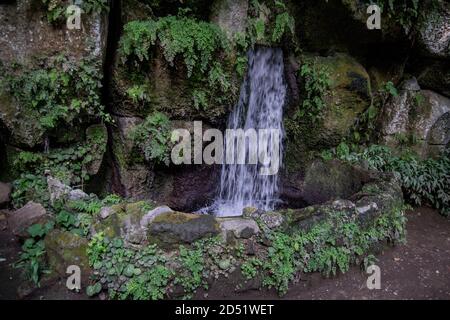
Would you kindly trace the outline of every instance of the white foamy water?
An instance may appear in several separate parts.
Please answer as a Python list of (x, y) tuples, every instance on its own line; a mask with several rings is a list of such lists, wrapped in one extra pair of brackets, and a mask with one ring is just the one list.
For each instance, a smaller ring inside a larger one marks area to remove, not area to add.
[[(274, 48), (258, 48), (249, 52), (248, 56), (249, 64), (248, 72), (241, 87), (240, 98), (235, 110), (229, 116), (227, 129), (256, 129), (275, 129), (278, 134), (270, 133), (268, 137), (269, 142), (266, 148), (268, 158), (273, 160), (276, 156), (280, 167), (282, 162), (283, 112), (286, 94), (286, 85), (284, 79), (284, 67), (282, 50)], [(278, 174), (272, 175), (260, 175), (260, 169), (263, 165), (259, 162), (251, 165), (247, 160), (245, 164), (223, 164), (221, 173), (220, 192), (215, 202), (209, 209), (219, 216), (240, 216), (245, 207), (256, 207), (263, 210), (272, 210), (278, 201)], [(235, 143), (234, 148), (234, 153), (245, 152), (246, 160), (250, 158), (248, 145), (244, 148), (239, 148)], [(258, 154), (263, 150), (259, 149)]]

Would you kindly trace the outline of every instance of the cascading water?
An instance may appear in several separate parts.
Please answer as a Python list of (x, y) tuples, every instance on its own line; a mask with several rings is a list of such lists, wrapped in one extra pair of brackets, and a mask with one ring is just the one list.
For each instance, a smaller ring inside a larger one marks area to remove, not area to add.
[[(268, 159), (278, 159), (278, 165), (281, 166), (283, 152), (282, 148), (283, 128), (283, 109), (286, 93), (286, 85), (284, 79), (284, 67), (282, 50), (274, 48), (258, 48), (248, 53), (249, 69), (242, 85), (238, 104), (230, 116), (227, 125), (228, 129), (256, 129), (272, 129), (267, 137), (269, 142), (264, 151), (258, 148), (258, 155), (265, 151)], [(247, 143), (245, 148), (238, 148), (237, 143), (233, 146), (235, 154), (244, 153), (246, 164), (228, 164), (224, 161), (221, 172), (220, 193), (213, 206), (214, 213), (219, 216), (234, 216), (241, 215), (244, 207), (256, 207), (263, 210), (272, 210), (279, 200), (278, 195), (278, 174), (266, 175), (259, 174), (261, 167), (266, 165), (260, 163), (254, 164), (248, 164), (252, 147)], [(258, 141), (262, 136), (258, 135)]]

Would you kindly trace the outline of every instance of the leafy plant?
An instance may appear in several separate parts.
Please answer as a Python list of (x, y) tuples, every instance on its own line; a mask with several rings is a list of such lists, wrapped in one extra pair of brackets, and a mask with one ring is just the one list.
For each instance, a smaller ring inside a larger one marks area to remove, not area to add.
[(21, 107), (17, 112), (27, 117), (34, 116), (38, 118), (40, 126), (45, 130), (53, 128), (59, 123), (72, 124), (81, 115), (96, 116), (109, 122), (109, 117), (105, 112), (100, 100), (101, 75), (99, 62), (93, 58), (85, 58), (76, 62), (61, 55), (46, 61), (40, 61), (37, 69), (24, 70), (22, 66), (15, 67), (16, 70), (3, 70), (3, 83), (6, 91), (13, 96)]
[(171, 270), (161, 265), (157, 265), (148, 271), (138, 276), (133, 278), (127, 285), (127, 289), (126, 295), (130, 296), (134, 300), (154, 300), (163, 299), (166, 293), (166, 289), (168, 282), (172, 275)]
[(35, 224), (29, 227), (27, 231), (30, 237), (26, 239), (22, 247), (22, 251), (20, 255), (20, 259), (14, 264), (14, 267), (23, 269), (27, 278), (32, 281), (35, 285), (39, 286), (39, 282), (41, 274), (47, 272), (45, 266), (45, 244), (43, 239), (48, 232), (53, 229), (54, 225), (53, 222), (49, 222), (43, 225), (41, 224)]
[(155, 112), (147, 117), (143, 123), (136, 127), (134, 129), (131, 135), (135, 144), (144, 155), (145, 160), (169, 165), (170, 139), (170, 121), (164, 113)]
[(430, 204), (444, 215), (449, 215), (450, 199), (449, 191), (450, 189), (450, 160), (448, 152), (444, 152), (441, 156), (435, 159), (429, 159), (421, 160), (411, 153), (407, 152), (397, 157), (387, 146), (372, 145), (358, 153), (337, 154), (338, 157), (344, 160), (352, 162), (359, 162), (364, 161), (368, 164), (370, 168), (382, 171), (393, 172), (399, 177), (402, 184), (403, 190), (413, 204), (420, 205), (425, 202)]
[(315, 121), (316, 121), (322, 117), (322, 113), (325, 106), (324, 97), (325, 94), (329, 88), (330, 84), (329, 74), (328, 74), (327, 70), (311, 62), (305, 62), (300, 69), (300, 76), (302, 80), (305, 97), (300, 108), (297, 111), (294, 118), (304, 117), (305, 116)]
[(204, 281), (202, 276), (202, 272), (204, 267), (203, 252), (202, 248), (197, 247), (189, 250), (183, 246), (179, 246), (179, 262), (182, 267), (181, 273), (177, 274), (174, 283), (179, 284), (184, 288), (186, 297), (189, 297), (196, 289), (202, 285), (207, 285)]
[(102, 261), (103, 254), (106, 252), (107, 248), (107, 244), (105, 241), (105, 236), (103, 232), (98, 232), (100, 233), (95, 234), (92, 238), (88, 244), (87, 254), (89, 258), (89, 264), (92, 266)]
[(23, 206), (29, 201), (33, 200), (41, 203), (45, 205), (49, 202), (49, 195), (47, 186), (47, 182), (45, 177), (31, 174), (22, 174), (19, 179), (15, 180), (13, 183), (13, 191), (11, 196), (14, 207), (18, 208)]
[(255, 277), (257, 273), (259, 268), (263, 265), (262, 261), (257, 258), (253, 257), (241, 265), (241, 269), (242, 273), (246, 279), (251, 279)]

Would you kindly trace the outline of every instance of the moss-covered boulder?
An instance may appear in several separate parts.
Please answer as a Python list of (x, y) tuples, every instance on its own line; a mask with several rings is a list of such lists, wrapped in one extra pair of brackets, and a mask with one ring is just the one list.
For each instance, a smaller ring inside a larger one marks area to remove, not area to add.
[[(321, 79), (311, 80), (315, 83), (327, 81), (329, 85), (327, 89), (322, 83), (323, 91), (321, 96), (308, 97), (306, 92), (300, 92), (300, 101), (295, 105), (289, 105), (285, 118), (285, 124), (287, 135), (285, 157), (286, 170), (283, 176), (284, 189), (289, 193), (298, 181), (304, 177), (305, 169), (312, 160), (311, 153), (335, 147), (349, 134), (359, 115), (371, 105), (372, 96), (369, 75), (363, 66), (354, 58), (346, 54), (337, 53), (326, 57), (308, 55), (303, 57), (302, 61), (315, 70), (320, 70), (316, 76), (320, 74)], [(323, 105), (320, 109), (315, 111), (316, 115), (310, 116), (307, 113), (298, 117), (298, 112), (302, 110), (306, 98), (310, 100), (319, 99)], [(298, 87), (303, 89), (305, 81), (299, 72), (297, 76)]]
[(120, 237), (130, 243), (143, 243), (146, 239), (145, 231), (141, 223), (142, 218), (155, 206), (151, 203), (146, 201), (140, 201), (138, 202), (117, 204), (107, 208), (102, 208), (101, 213), (108, 209), (108, 215), (99, 215), (98, 220), (93, 227), (96, 233), (102, 232), (110, 238)]
[(189, 244), (199, 239), (219, 234), (219, 227), (215, 218), (210, 215), (202, 215), (177, 212), (169, 212), (157, 216), (148, 227), (148, 241), (151, 243), (158, 243), (161, 247), (166, 248), (185, 243)]
[(62, 277), (67, 277), (66, 271), (69, 266), (74, 265), (80, 267), (82, 278), (87, 280), (89, 276), (90, 272), (89, 262), (87, 254), (88, 240), (73, 233), (56, 229), (54, 229), (46, 235), (44, 240), (45, 244), (47, 260), (50, 268)]
[(324, 161), (319, 160), (312, 163), (308, 168), (306, 172), (303, 188), (303, 199), (310, 204), (314, 204), (323, 203), (330, 200), (340, 198), (346, 198), (360, 190), (364, 184), (370, 180), (370, 176), (369, 173), (361, 168), (336, 160)]

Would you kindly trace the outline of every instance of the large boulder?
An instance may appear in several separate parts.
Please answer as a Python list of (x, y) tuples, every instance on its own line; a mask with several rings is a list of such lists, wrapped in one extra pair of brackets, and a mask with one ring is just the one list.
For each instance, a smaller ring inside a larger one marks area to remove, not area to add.
[(89, 260), (87, 255), (88, 243), (87, 239), (73, 233), (56, 229), (54, 229), (48, 233), (44, 239), (47, 259), (50, 268), (60, 276), (65, 278), (67, 275), (66, 271), (69, 266), (74, 265), (80, 267), (82, 279), (87, 280), (90, 273)]
[(45, 209), (41, 204), (32, 202), (30, 201), (23, 207), (15, 211), (9, 216), (8, 223), (10, 229), (13, 234), (19, 237), (27, 237), (27, 229), (32, 225), (38, 223), (43, 223), (48, 220), (48, 216)]
[(450, 99), (429, 90), (421, 90), (414, 78), (404, 82), (398, 95), (393, 97), (383, 108), (381, 119), (381, 141), (389, 145), (396, 147), (401, 145), (405, 140), (409, 141), (418, 154), (424, 157), (438, 153), (437, 151), (445, 148), (448, 142), (448, 132), (450, 125), (449, 118), (446, 114), (450, 112)]
[(157, 216), (148, 227), (148, 231), (147, 235), (150, 243), (156, 243), (165, 248), (169, 248), (181, 244), (188, 244), (205, 237), (213, 236), (219, 234), (219, 227), (215, 218), (210, 215), (191, 214), (178, 212), (169, 212)]
[(356, 217), (357, 223), (365, 228), (373, 223), (376, 218), (383, 214), (388, 214), (400, 209), (403, 204), (403, 196), (400, 184), (396, 177), (392, 174), (376, 173), (374, 180), (364, 185), (360, 191), (348, 197), (334, 200), (300, 209), (285, 209), (277, 211), (284, 216), (286, 220), (291, 227), (307, 231), (320, 222), (326, 219), (332, 212), (343, 212), (350, 217)]
[(309, 204), (316, 204), (323, 203), (330, 200), (341, 198), (346, 198), (359, 191), (365, 183), (371, 180), (369, 173), (361, 168), (336, 160), (324, 161), (317, 160), (310, 165), (307, 169), (303, 186), (302, 198)]
[(247, 239), (260, 232), (258, 225), (253, 219), (237, 218), (217, 218), (220, 226), (222, 239), (226, 241), (232, 240), (229, 237), (236, 238), (240, 238)]
[[(323, 57), (319, 56), (306, 58), (314, 68), (325, 71), (328, 75), (330, 86), (323, 97), (324, 106), (317, 119), (313, 121), (308, 117), (291, 118), (301, 105), (290, 105), (287, 115), (289, 123), (287, 130), (288, 134), (286, 156), (287, 171), (298, 171), (305, 168), (306, 163), (305, 159), (309, 151), (318, 151), (337, 146), (348, 133), (360, 114), (371, 105), (371, 88), (369, 75), (363, 66), (354, 58), (346, 54), (337, 53), (330, 56)], [(302, 87), (301, 78), (296, 81), (301, 83), (298, 87)]]

